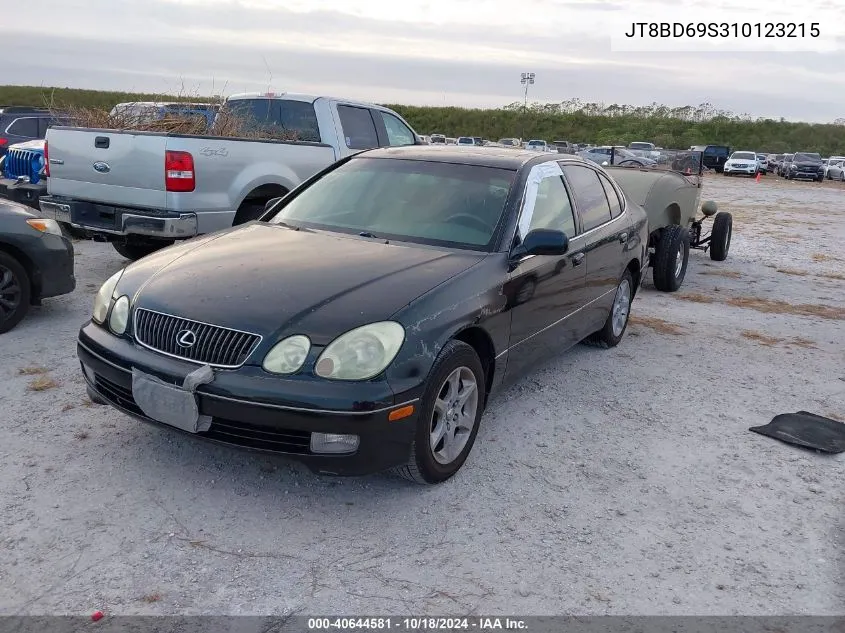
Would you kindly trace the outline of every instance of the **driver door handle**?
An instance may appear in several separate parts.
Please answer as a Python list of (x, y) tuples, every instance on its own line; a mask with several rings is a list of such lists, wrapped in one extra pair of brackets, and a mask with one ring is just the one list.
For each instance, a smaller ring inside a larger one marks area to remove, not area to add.
[(580, 266), (583, 262), (585, 256), (583, 252), (575, 253), (571, 258), (573, 267)]

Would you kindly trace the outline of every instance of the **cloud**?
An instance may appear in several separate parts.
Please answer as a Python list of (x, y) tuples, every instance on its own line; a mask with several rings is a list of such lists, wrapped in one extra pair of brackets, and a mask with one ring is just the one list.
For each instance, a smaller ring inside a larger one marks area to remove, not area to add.
[[(225, 85), (227, 92), (267, 88), (271, 68), (273, 89), (334, 94), (375, 101), (489, 107), (522, 99), (519, 72), (526, 70), (537, 72), (537, 83), (531, 87), (530, 100), (559, 101), (578, 96), (581, 100), (639, 104), (657, 102), (678, 106), (709, 101), (722, 108), (766, 116), (828, 121), (842, 115), (841, 104), (845, 99), (845, 78), (839, 71), (841, 54), (795, 53), (732, 53), (716, 49), (710, 53), (611, 53), (608, 16), (632, 15), (631, 5), (597, 1), (523, 0), (515, 12), (512, 0), (404, 0), (394, 3), (330, 0), (153, 0), (141, 3), (113, 0), (29, 0), (28, 12), (50, 17), (5, 35), (6, 50), (28, 50), (27, 54), (4, 70), (6, 82), (162, 92), (177, 90), (183, 77), (188, 90), (206, 94)], [(61, 24), (64, 37), (56, 34), (55, 24)], [(39, 46), (31, 46), (33, 35), (39, 36)]]

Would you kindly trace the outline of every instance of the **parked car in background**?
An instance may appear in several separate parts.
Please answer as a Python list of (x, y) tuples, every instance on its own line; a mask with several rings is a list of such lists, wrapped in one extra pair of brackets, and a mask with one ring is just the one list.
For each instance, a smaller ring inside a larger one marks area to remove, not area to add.
[(446, 144), (446, 139), (445, 135), (435, 133), (431, 134), (429, 138), (430, 144)]
[(716, 145), (699, 145), (690, 147), (691, 151), (701, 152), (702, 156), (702, 163), (704, 167), (714, 170), (718, 173), (722, 172), (724, 164), (728, 159), (732, 152), (730, 146)]
[(503, 138), (498, 140), (498, 144), (504, 147), (508, 147), (521, 148), (522, 144), (520, 139), (514, 138)]
[(651, 159), (658, 162), (661, 153), (654, 143), (646, 142), (632, 142), (628, 144), (627, 149), (635, 155)]
[(821, 158), (818, 153), (804, 152), (798, 152), (793, 155), (791, 160), (784, 168), (784, 177), (788, 179), (804, 179), (815, 180), (821, 182), (824, 178), (824, 166)]
[(763, 154), (757, 154), (756, 157), (757, 159), (758, 173), (765, 175), (768, 173), (769, 166), (768, 159), (767, 155)]
[(549, 147), (548, 143), (545, 140), (533, 139), (527, 142), (525, 146), (526, 149), (532, 151), (548, 152), (552, 151)]
[(107, 280), (97, 294), (91, 319), (79, 331), (77, 351), (91, 398), (144, 421), (206, 439), (289, 455), (319, 473), (358, 475), (390, 469), (415, 482), (436, 485), (459, 471), (474, 445), (481, 417), (492, 393), (524, 376), (539, 362), (585, 340), (597, 347), (613, 347), (622, 340), (647, 261), (648, 218), (641, 207), (629, 199), (603, 170), (578, 158), (524, 151), (407, 147), (374, 150), (346, 157), (278, 202), (270, 202), (262, 220), (168, 249), (130, 265)]
[(568, 141), (562, 140), (555, 140), (552, 144), (553, 149), (559, 153), (568, 154), (576, 154), (578, 150), (577, 149), (576, 145)]
[(837, 157), (837, 159), (832, 161), (828, 166), (826, 170), (826, 177), (831, 180), (845, 181), (845, 158)]
[(74, 251), (71, 241), (64, 236), (58, 223), (54, 220), (41, 217), (26, 207), (15, 202), (0, 200), (0, 334), (9, 331), (23, 319), (32, 305), (39, 305), (43, 299), (69, 293), (75, 289), (74, 264)]
[(219, 108), (219, 104), (180, 102), (128, 102), (115, 105), (110, 112), (110, 116), (120, 121), (122, 126), (142, 125), (153, 121), (166, 119), (168, 117), (190, 117), (195, 116), (203, 118), (208, 129), (212, 126)]
[(0, 156), (4, 155), (10, 146), (26, 141), (45, 138), (46, 132), (49, 127), (64, 121), (62, 117), (58, 117), (46, 109), (26, 106), (5, 106), (0, 108)]
[(340, 158), (367, 148), (418, 144), (419, 140), (413, 130), (397, 113), (378, 105), (327, 97), (285, 93), (248, 93), (230, 97), (225, 106), (267, 130), (295, 134), (297, 140), (254, 140), (239, 138), (165, 134), (127, 130), (98, 130), (64, 127), (50, 128), (47, 139), (48, 195), (41, 198), (40, 207), (44, 215), (87, 231), (97, 239), (109, 240), (117, 251), (127, 259), (138, 259), (174, 242), (251, 221), (262, 214), (266, 201), (283, 195)]
[(0, 195), (12, 200), (39, 210), (39, 198), (47, 193), (46, 165), (44, 155), (45, 140), (38, 139), (10, 145), (4, 156), (0, 157)]
[(604, 146), (602, 147), (592, 147), (577, 154), (580, 157), (589, 160), (598, 164), (651, 166), (657, 163), (652, 159), (634, 154), (632, 151), (620, 146)]
[(749, 151), (737, 151), (732, 153), (728, 159), (723, 165), (723, 173), (725, 176), (734, 175), (741, 175), (756, 176), (759, 170), (757, 157), (756, 153)]
[(419, 139), (421, 144), (430, 144), (430, 140), (428, 136), (424, 135), (419, 135)]
[(456, 141), (456, 145), (461, 146), (474, 146), (476, 145), (475, 141), (473, 137), (461, 136), (463, 137), (458, 137)]
[(827, 179), (835, 179), (833, 180), (839, 179), (831, 174), (831, 170), (833, 167), (835, 173), (838, 168), (842, 165), (845, 160), (845, 157), (841, 156), (831, 156), (823, 161), (824, 171), (824, 177)]
[(782, 159), (779, 162), (777, 168), (777, 174), (780, 176), (785, 176), (785, 167), (792, 161), (793, 154), (788, 153), (783, 155)]

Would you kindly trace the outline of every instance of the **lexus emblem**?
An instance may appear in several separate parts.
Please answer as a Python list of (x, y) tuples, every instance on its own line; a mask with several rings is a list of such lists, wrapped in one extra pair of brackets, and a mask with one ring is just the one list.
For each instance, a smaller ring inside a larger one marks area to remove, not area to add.
[(193, 346), (196, 342), (196, 334), (191, 330), (187, 329), (183, 329), (178, 332), (176, 337), (176, 341), (179, 346), (183, 348), (189, 348)]

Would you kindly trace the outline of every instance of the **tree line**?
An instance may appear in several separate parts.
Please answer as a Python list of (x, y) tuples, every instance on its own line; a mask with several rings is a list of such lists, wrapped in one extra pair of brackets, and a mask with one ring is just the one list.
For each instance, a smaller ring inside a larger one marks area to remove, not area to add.
[[(487, 109), (452, 107), (427, 107), (392, 104), (387, 105), (398, 112), (421, 134), (441, 133), (451, 137), (469, 135), (495, 140), (505, 137), (513, 137), (623, 145), (633, 141), (648, 141), (668, 149), (685, 149), (693, 145), (722, 144), (738, 149), (776, 153), (795, 151), (815, 151), (824, 155), (845, 154), (845, 117), (825, 125), (753, 117), (747, 114), (735, 114), (706, 103), (695, 106), (672, 107), (655, 103), (645, 106), (593, 103), (574, 98), (556, 103), (512, 103), (499, 108)], [(143, 101), (215, 101), (221, 97), (178, 96), (30, 86), (0, 86), (0, 104), (111, 109), (118, 102)]]

